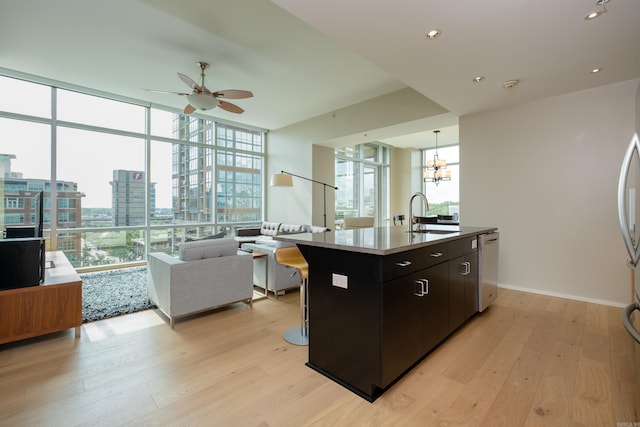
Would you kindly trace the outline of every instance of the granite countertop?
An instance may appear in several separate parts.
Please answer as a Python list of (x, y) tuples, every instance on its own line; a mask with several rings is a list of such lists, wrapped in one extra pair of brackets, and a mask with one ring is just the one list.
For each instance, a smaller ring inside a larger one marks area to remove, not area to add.
[(387, 255), (454, 240), (495, 231), (496, 227), (482, 227), (439, 225), (428, 225), (429, 233), (408, 233), (408, 225), (339, 230), (322, 233), (305, 233), (275, 236), (274, 239), (298, 244), (378, 255)]

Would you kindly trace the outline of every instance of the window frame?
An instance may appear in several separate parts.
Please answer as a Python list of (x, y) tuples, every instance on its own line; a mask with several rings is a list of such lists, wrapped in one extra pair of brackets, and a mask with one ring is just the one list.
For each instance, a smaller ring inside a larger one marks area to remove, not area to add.
[[(13, 79), (21, 85), (37, 85), (41, 94), (43, 86), (48, 87), (50, 114), (31, 116), (25, 111), (0, 111), (0, 118), (19, 121), (27, 124), (34, 123), (48, 126), (50, 130), (50, 177), (42, 181), (46, 193), (45, 218), (51, 227), (45, 230), (48, 250), (71, 247), (71, 239), (83, 240), (86, 234), (97, 231), (95, 227), (88, 227), (84, 224), (79, 225), (68, 219), (80, 215), (81, 209), (75, 214), (75, 208), (63, 207), (70, 202), (67, 195), (57, 193), (68, 191), (66, 181), (61, 181), (56, 167), (59, 150), (57, 138), (58, 129), (65, 128), (143, 139), (145, 145), (144, 172), (146, 177), (150, 177), (151, 143), (156, 142), (171, 144), (175, 147), (195, 147), (197, 152), (208, 154), (191, 159), (203, 175), (203, 168), (209, 167), (210, 178), (194, 184), (198, 192), (202, 193), (205, 188), (217, 188), (216, 175), (216, 150), (222, 149), (233, 152), (235, 156), (252, 156), (254, 169), (258, 169), (259, 182), (253, 184), (261, 194), (251, 199), (251, 205), (260, 204), (255, 217), (250, 221), (251, 225), (262, 222), (265, 208), (264, 183), (266, 129), (235, 124), (197, 114), (187, 116), (178, 110), (72, 85), (50, 81), (46, 79), (0, 69), (0, 79)], [(171, 229), (178, 240), (183, 241), (188, 233), (194, 230), (210, 233), (221, 231), (232, 233), (236, 227), (246, 226), (247, 222), (219, 221), (215, 213), (217, 198), (213, 192), (198, 203), (209, 203), (211, 207), (209, 219), (187, 224), (157, 220), (153, 211), (156, 197), (148, 178), (146, 178), (144, 224), (133, 226), (108, 226), (99, 228), (105, 232), (133, 232), (138, 230), (144, 241), (138, 238), (139, 243), (144, 244), (144, 253), (141, 262), (145, 260), (148, 252), (153, 249), (151, 238), (155, 230)], [(57, 96), (60, 90), (76, 92), (84, 98), (97, 97), (108, 103), (112, 101), (142, 108), (145, 115), (136, 114), (136, 120), (143, 120), (130, 127), (119, 125), (115, 128), (103, 127), (105, 123), (88, 121), (77, 122), (57, 120)], [(245, 131), (253, 136), (248, 140), (244, 137), (234, 141), (234, 147), (218, 146), (216, 130), (218, 124)], [(170, 117), (175, 123), (165, 123), (159, 127), (158, 135), (152, 132), (151, 119), (154, 112), (162, 113), (157, 117)], [(186, 136), (164, 133), (177, 123), (183, 123), (189, 131)], [(3, 218), (9, 214), (16, 225), (25, 221), (25, 215), (0, 211)], [(69, 257), (77, 267), (83, 256)], [(163, 172), (171, 175), (180, 167), (172, 163), (171, 170)], [(171, 185), (169, 197), (173, 200), (175, 189)], [(175, 253), (175, 244), (166, 252)], [(16, 198), (15, 190), (6, 196)], [(75, 250), (82, 252), (83, 248), (78, 245)], [(7, 108), (11, 109), (12, 102), (7, 102)], [(59, 222), (71, 227), (61, 227)]]
[[(336, 227), (341, 228), (344, 216), (374, 216), (374, 225), (384, 225), (383, 220), (389, 217), (390, 206), (389, 195), (390, 146), (379, 142), (369, 142), (354, 146), (335, 148), (334, 153), (335, 181), (338, 188), (335, 199)], [(372, 208), (367, 209), (366, 170), (374, 170), (374, 200), (368, 204), (374, 204)], [(339, 163), (346, 163), (347, 161), (353, 165), (351, 174), (353, 186), (346, 185), (339, 173), (340, 168)], [(349, 187), (353, 189), (354, 204), (349, 207), (340, 205), (343, 199), (341, 191), (347, 191)], [(371, 150), (375, 151), (373, 156), (368, 155)]]

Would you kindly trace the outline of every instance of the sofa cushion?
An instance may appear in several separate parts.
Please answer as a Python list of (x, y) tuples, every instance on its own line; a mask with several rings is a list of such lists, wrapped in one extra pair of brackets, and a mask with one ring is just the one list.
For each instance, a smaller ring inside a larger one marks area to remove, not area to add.
[(280, 224), (281, 223), (267, 222), (263, 222), (261, 228), (261, 233), (262, 235), (271, 236), (277, 236)]
[(255, 244), (270, 246), (274, 246), (275, 247), (277, 243), (278, 242), (272, 238), (274, 237), (268, 236), (264, 236), (260, 237), (255, 240)]
[(309, 224), (301, 226), (303, 227), (303, 231), (309, 233), (321, 233), (329, 231), (327, 227), (310, 225), (307, 225)]
[(279, 228), (278, 229), (278, 234), (283, 234), (300, 233), (304, 231), (304, 227), (303, 225), (293, 224), (280, 224)]
[(235, 255), (237, 254), (238, 244), (234, 239), (226, 238), (222, 238), (220, 239), (204, 240), (182, 243), (179, 250), (179, 258), (183, 261), (191, 261), (218, 257)]

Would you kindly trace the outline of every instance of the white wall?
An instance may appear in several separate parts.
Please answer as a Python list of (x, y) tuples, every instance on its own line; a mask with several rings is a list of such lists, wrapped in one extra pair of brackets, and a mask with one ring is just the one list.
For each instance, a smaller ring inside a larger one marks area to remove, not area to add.
[(310, 224), (312, 217), (312, 183), (294, 177), (294, 187), (269, 187), (270, 176), (282, 170), (306, 177), (312, 178), (312, 142), (304, 139), (303, 134), (292, 129), (278, 132), (272, 132), (268, 134), (266, 175), (266, 193), (267, 207), (264, 220), (292, 224)]
[[(271, 131), (267, 136), (266, 193), (267, 201), (266, 220), (285, 223), (323, 225), (323, 186), (294, 177), (294, 188), (268, 187), (271, 174), (278, 173), (282, 170), (330, 184), (335, 184), (334, 161), (333, 149), (319, 145), (347, 136), (358, 135), (357, 144), (373, 141), (370, 134), (384, 134), (385, 129), (392, 128), (396, 125), (439, 115), (447, 112), (441, 107), (408, 87), (391, 93), (283, 128)], [(335, 191), (327, 188), (327, 227), (335, 229)], [(404, 170), (409, 167), (406, 154), (402, 157)], [(398, 188), (405, 188), (403, 183)]]
[[(389, 200), (391, 218), (395, 215), (404, 215), (408, 219), (408, 202), (413, 190), (412, 181), (412, 177), (420, 174), (419, 168), (413, 173), (406, 173), (412, 170), (412, 157), (415, 150), (410, 149), (392, 148), (390, 155), (390, 164), (389, 179), (390, 183)], [(381, 226), (387, 223), (382, 221)], [(404, 225), (409, 224), (404, 220)], [(393, 225), (393, 220), (389, 222)]]
[(460, 118), (461, 198), (461, 220), (464, 225), (497, 226), (501, 234), (499, 281), (501, 285), (595, 301), (623, 304), (629, 303), (630, 274), (626, 266), (627, 258), (617, 220), (617, 188), (619, 171), (626, 148), (634, 132), (636, 112), (636, 95), (639, 79), (545, 99), (521, 105)]
[[(319, 184), (314, 184), (313, 189), (313, 208), (311, 225), (327, 225), (331, 229), (335, 229), (335, 198), (336, 190), (330, 187), (325, 187)], [(313, 167), (313, 175), (315, 180), (332, 185), (335, 185), (335, 162), (334, 149), (317, 145), (312, 145)], [(325, 190), (326, 192), (326, 224), (324, 218), (324, 212), (322, 208), (325, 204)]]

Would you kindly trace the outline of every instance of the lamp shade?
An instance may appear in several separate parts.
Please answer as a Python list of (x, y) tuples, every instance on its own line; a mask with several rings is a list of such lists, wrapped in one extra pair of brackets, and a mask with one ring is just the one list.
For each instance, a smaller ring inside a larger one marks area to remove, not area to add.
[(200, 110), (208, 110), (213, 108), (218, 105), (218, 100), (210, 93), (194, 93), (186, 96), (191, 105)]
[(270, 185), (273, 186), (279, 186), (292, 187), (293, 185), (292, 175), (287, 174), (283, 173), (278, 173), (280, 174), (273, 174), (271, 177)]

